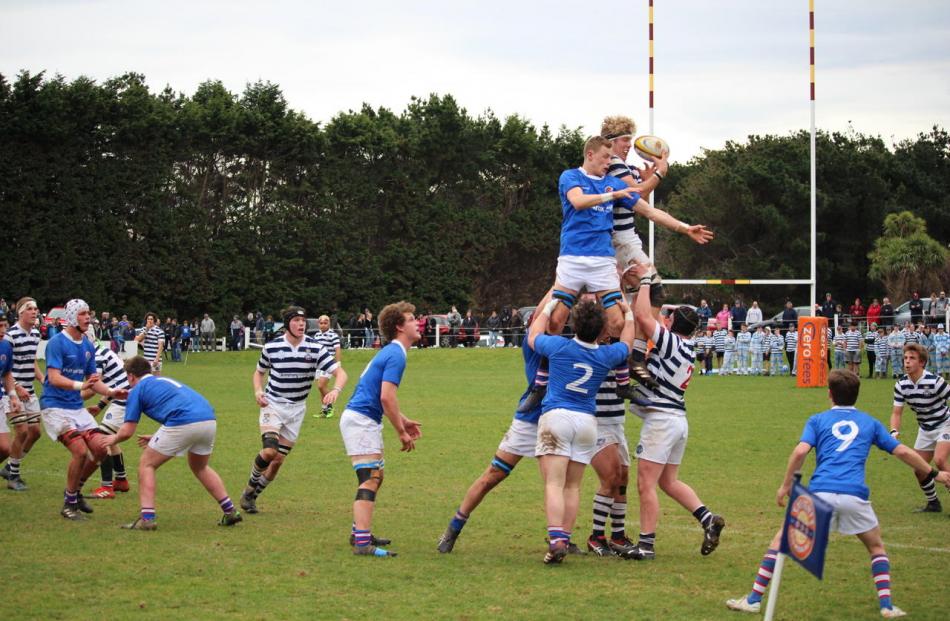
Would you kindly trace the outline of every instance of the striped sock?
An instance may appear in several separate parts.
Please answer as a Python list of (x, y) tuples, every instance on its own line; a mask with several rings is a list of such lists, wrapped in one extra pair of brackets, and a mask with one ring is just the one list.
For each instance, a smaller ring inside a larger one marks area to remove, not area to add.
[(10, 457), (8, 461), (8, 468), (11, 479), (20, 477), (20, 465), (21, 459)]
[(622, 364), (624, 365), (614, 368), (616, 384), (619, 386), (629, 385), (630, 381), (630, 373), (628, 364)]
[(142, 507), (140, 511), (140, 515), (142, 520), (156, 520), (156, 513), (155, 508), (151, 507)]
[(612, 525), (612, 533), (611, 538), (616, 541), (621, 541), (626, 538), (625, 531), (625, 519), (627, 506), (626, 502), (613, 501), (610, 514)]
[(930, 479), (928, 483), (919, 483), (920, 487), (924, 493), (927, 499), (928, 503), (938, 502), (938, 499), (934, 479)]
[(567, 543), (569, 541), (570, 535), (568, 531), (559, 526), (547, 526), (549, 543), (552, 546), (559, 542)]
[(127, 476), (124, 461), (124, 455), (120, 453), (111, 457), (113, 470), (115, 475), (115, 479), (120, 480), (126, 480)]
[(64, 490), (64, 500), (65, 504), (72, 505), (76, 505), (78, 502), (78, 491)]
[(458, 509), (455, 515), (452, 519), (450, 523), (450, 527), (456, 531), (461, 532), (467, 522), (469, 515), (462, 512)]
[(352, 533), (356, 547), (365, 547), (371, 544), (371, 531), (358, 529), (354, 525), (352, 528)]
[(547, 370), (539, 369), (537, 370), (535, 378), (534, 383), (536, 387), (548, 386), (549, 373)]
[(253, 491), (257, 486), (262, 476), (263, 471), (267, 469), (269, 463), (258, 454), (255, 458), (253, 463), (251, 472), (247, 486), (248, 489)]
[(707, 527), (713, 518), (713, 514), (704, 506), (706, 505), (701, 505), (692, 513), (699, 522), (703, 528)]
[(228, 514), (233, 512), (235, 510), (234, 505), (229, 496), (225, 496), (224, 498), (218, 501), (219, 505), (224, 513)]
[(613, 498), (599, 494), (595, 494), (593, 501), (593, 522), (592, 537), (601, 538), (605, 536), (606, 524), (607, 519), (610, 512)]
[(639, 533), (638, 547), (648, 551), (653, 551), (655, 544), (655, 533)]
[(890, 567), (889, 560), (886, 554), (874, 555), (871, 560), (871, 569), (873, 578), (879, 599), (879, 604), (882, 609), (888, 609), (892, 608), (890, 581)]
[(255, 499), (259, 496), (269, 484), (272, 481), (268, 479), (265, 476), (261, 475), (258, 480), (255, 488), (252, 495)]
[(748, 603), (755, 603), (761, 601), (773, 575), (775, 565), (778, 551), (773, 549), (768, 549), (761, 562), (751, 591), (747, 598)]
[(634, 340), (632, 350), (640, 353), (645, 354), (647, 350), (647, 341), (638, 338)]

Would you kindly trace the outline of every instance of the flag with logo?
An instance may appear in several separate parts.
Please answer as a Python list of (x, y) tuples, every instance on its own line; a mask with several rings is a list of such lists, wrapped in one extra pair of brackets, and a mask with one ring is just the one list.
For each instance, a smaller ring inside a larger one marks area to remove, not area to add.
[(797, 562), (819, 579), (822, 579), (825, 552), (828, 541), (833, 510), (830, 504), (811, 493), (807, 488), (796, 481), (789, 497), (785, 520), (782, 532), (780, 551)]

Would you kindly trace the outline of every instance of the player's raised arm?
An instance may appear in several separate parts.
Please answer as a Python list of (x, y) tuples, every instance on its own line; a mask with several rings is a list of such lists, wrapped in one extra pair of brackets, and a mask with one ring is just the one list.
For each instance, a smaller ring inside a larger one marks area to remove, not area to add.
[(680, 221), (665, 211), (654, 207), (641, 198), (636, 204), (634, 208), (635, 212), (672, 231), (685, 235), (698, 244), (706, 244), (714, 238), (714, 233), (703, 225), (691, 225), (684, 222)]
[(566, 197), (573, 207), (578, 210), (587, 209), (603, 204), (611, 203), (615, 200), (626, 198), (630, 198), (635, 193), (633, 189), (629, 187), (625, 187), (611, 192), (607, 192), (599, 194), (585, 194), (580, 187), (574, 187), (566, 192)]
[(550, 320), (551, 314), (560, 301), (552, 298), (541, 308), (535, 311), (536, 315), (532, 317), (531, 325), (528, 336), (528, 346), (535, 350), (535, 342), (537, 337), (546, 333)]
[(649, 276), (652, 265), (637, 263), (629, 270), (634, 273), (639, 280), (639, 285), (633, 310), (636, 319), (636, 323), (641, 333), (647, 338), (654, 333), (657, 324), (653, 314), (650, 298), (650, 286), (652, 281)]

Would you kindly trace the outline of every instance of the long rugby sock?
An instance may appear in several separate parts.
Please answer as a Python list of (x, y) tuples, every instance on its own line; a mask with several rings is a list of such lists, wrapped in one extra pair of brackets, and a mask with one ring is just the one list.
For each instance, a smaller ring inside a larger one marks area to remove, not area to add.
[(645, 550), (650, 551), (654, 550), (655, 542), (655, 533), (642, 533), (642, 531), (639, 535), (638, 544), (637, 544), (639, 548)]
[(595, 494), (593, 501), (593, 520), (592, 537), (601, 538), (605, 536), (606, 522), (611, 511), (611, 506), (614, 500), (610, 497), (599, 494)]
[(142, 520), (156, 520), (156, 512), (154, 507), (142, 507), (140, 510), (140, 515)]
[(928, 503), (937, 502), (938, 498), (935, 486), (935, 482), (934, 479), (930, 479), (927, 483), (919, 483), (920, 487), (927, 499)]
[(127, 476), (124, 461), (124, 455), (121, 453), (111, 456), (112, 465), (115, 475), (115, 480), (126, 480)]
[(357, 529), (354, 524), (352, 528), (352, 533), (356, 547), (365, 547), (371, 544), (371, 530), (365, 530)]
[(467, 522), (469, 515), (462, 512), (458, 509), (455, 515), (450, 522), (450, 527), (456, 531), (461, 532)]
[(626, 501), (613, 501), (611, 508), (610, 515), (612, 526), (611, 538), (616, 541), (621, 541), (626, 538), (625, 531), (625, 521), (627, 505)]
[(108, 487), (113, 487), (113, 464), (111, 459), (107, 458), (100, 463), (100, 472), (102, 485)]
[(267, 479), (265, 476), (261, 475), (257, 483), (253, 493), (254, 498), (258, 497), (271, 482), (271, 480)]
[(265, 460), (260, 454), (256, 455), (253, 463), (251, 472), (245, 492), (245, 494), (250, 495), (255, 494), (255, 491), (262, 477), (262, 473), (266, 470), (270, 462)]
[(559, 542), (567, 543), (570, 538), (569, 532), (565, 529), (559, 526), (549, 526), (547, 527), (549, 544), (552, 546)]
[(539, 368), (535, 376), (534, 383), (535, 387), (545, 387), (548, 385), (549, 377), (549, 373), (547, 369), (543, 369)]
[(10, 474), (10, 478), (18, 478), (20, 475), (20, 465), (21, 459), (10, 457), (8, 461), (8, 469)]
[(632, 353), (634, 360), (641, 361), (645, 359), (645, 355), (647, 350), (647, 343), (645, 339), (636, 338), (633, 342)]
[(707, 527), (713, 518), (713, 514), (704, 506), (706, 505), (702, 505), (695, 510), (692, 514), (699, 522), (703, 528)]
[(873, 578), (879, 599), (881, 609), (888, 609), (892, 608), (890, 581), (890, 569), (889, 560), (886, 554), (874, 555), (871, 560), (871, 569)]
[(226, 496), (222, 499), (218, 500), (219, 505), (224, 513), (227, 514), (234, 512), (235, 508), (234, 505), (229, 496)]
[(770, 548), (765, 554), (761, 562), (750, 593), (747, 598), (748, 603), (755, 603), (761, 601), (773, 575), (775, 565), (778, 551)]
[(76, 505), (78, 502), (78, 491), (64, 490), (64, 500), (65, 504), (72, 505)]

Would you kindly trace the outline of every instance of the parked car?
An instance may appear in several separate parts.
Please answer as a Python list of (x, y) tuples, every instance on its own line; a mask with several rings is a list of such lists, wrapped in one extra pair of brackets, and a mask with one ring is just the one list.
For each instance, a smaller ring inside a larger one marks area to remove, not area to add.
[(433, 314), (428, 316), (429, 326), (434, 322), (437, 329), (438, 339), (439, 346), (444, 347), (450, 346), (450, 338), (451, 328), (446, 314)]
[[(909, 309), (910, 299), (902, 304), (895, 308), (895, 323), (900, 326), (902, 326), (907, 322), (911, 321), (911, 314)], [(925, 298), (920, 298), (923, 303), (924, 315), (924, 321), (927, 321), (927, 311), (929, 311), (931, 299), (929, 296)], [(943, 321), (943, 317), (938, 318), (938, 323)]]

